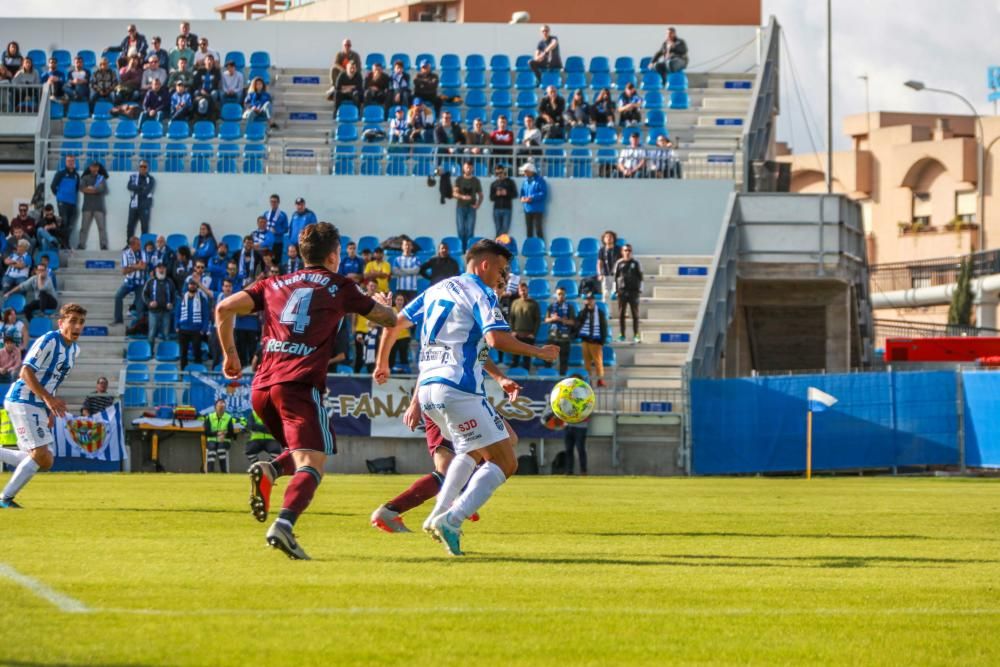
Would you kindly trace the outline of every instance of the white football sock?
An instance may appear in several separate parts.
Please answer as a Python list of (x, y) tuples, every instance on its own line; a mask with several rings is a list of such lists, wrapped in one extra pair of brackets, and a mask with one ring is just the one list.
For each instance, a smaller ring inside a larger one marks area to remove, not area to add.
[(4, 463), (13, 467), (19, 465), (22, 460), (30, 454), (16, 449), (12, 449), (4, 447), (0, 447), (0, 462)]
[(436, 516), (449, 510), (451, 506), (469, 480), (476, 468), (476, 461), (467, 454), (461, 454), (454, 457), (448, 468), (444, 483), (437, 496), (435, 507), (430, 516)]
[(457, 500), (449, 513), (448, 519), (456, 526), (474, 513), (487, 502), (492, 495), (507, 479), (500, 467), (491, 462), (485, 462), (472, 477), (466, 489)]
[(35, 474), (40, 469), (36, 461), (29, 456), (26, 456), (17, 467), (8, 483), (0, 496), (6, 499), (13, 499), (16, 495), (23, 487)]

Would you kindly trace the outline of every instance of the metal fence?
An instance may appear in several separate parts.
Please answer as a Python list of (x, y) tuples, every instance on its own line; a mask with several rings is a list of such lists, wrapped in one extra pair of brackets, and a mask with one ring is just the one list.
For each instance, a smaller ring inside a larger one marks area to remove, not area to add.
[(962, 261), (968, 258), (972, 263), (972, 277), (976, 277), (1000, 273), (1000, 250), (989, 250), (962, 256), (956, 256), (906, 262), (887, 263), (874, 265), (870, 268), (871, 281), (873, 290), (884, 292), (957, 283)]
[(953, 325), (891, 320), (875, 319), (874, 323), (876, 347), (884, 348), (886, 338), (926, 338), (949, 337), (995, 337), (1000, 336), (1000, 330), (960, 325)]
[(33, 115), (37, 114), (42, 96), (44, 85), (38, 84), (22, 84), (14, 85), (6, 82), (0, 86), (0, 115)]

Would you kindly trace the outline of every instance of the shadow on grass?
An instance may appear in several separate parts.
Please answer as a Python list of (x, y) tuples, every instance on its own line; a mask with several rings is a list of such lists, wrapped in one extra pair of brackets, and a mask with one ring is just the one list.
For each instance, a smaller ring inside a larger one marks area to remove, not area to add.
[(621, 531), (617, 532), (596, 532), (574, 533), (570, 534), (587, 535), (601, 537), (691, 537), (695, 538), (708, 537), (741, 538), (791, 538), (814, 539), (863, 539), (886, 540), (934, 540), (951, 541), (959, 538), (906, 534), (836, 534), (826, 533), (820, 534), (784, 533), (749, 533), (745, 532), (701, 531), (628, 532)]
[[(26, 661), (11, 660), (6, 659), (1, 663), (6, 667), (72, 667), (77, 664), (81, 667), (93, 665), (95, 663), (87, 662), (82, 662), (78, 663), (61, 661), (50, 662)], [(153, 663), (107, 663), (101, 662), (102, 667), (146, 667)]]
[[(131, 512), (154, 513), (200, 513), (249, 515), (248, 510), (235, 508), (231, 509), (201, 508), (196, 507), (188, 508), (156, 508), (152, 507), (148, 508), (120, 507), (108, 507), (104, 508), (87, 508), (82, 511), (89, 512)], [(340, 512), (318, 511), (309, 510), (308, 515), (348, 517), (363, 516), (357, 513)]]

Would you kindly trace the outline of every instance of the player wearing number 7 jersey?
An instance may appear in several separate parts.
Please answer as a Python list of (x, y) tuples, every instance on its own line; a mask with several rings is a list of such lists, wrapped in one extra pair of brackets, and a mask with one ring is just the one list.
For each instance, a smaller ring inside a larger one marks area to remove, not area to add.
[[(391, 344), (393, 335), (402, 328), (422, 319), (418, 395), (420, 407), (453, 443), (456, 455), (451, 461), (434, 509), (426, 525), (453, 555), (462, 555), (459, 541), (461, 524), (481, 507), (516, 470), (517, 462), (513, 444), (501, 416), (496, 413), (485, 397), (483, 361), (488, 357), (487, 346), (521, 356), (535, 356), (551, 361), (558, 356), (558, 347), (551, 345), (539, 347), (521, 342), (514, 337), (504, 319), (492, 287), (506, 281), (512, 255), (506, 247), (490, 240), (480, 240), (466, 252), (466, 272), (432, 286), (404, 308), (384, 344)], [(376, 382), (381, 378), (377, 369)]]
[(216, 308), (216, 322), (224, 357), (223, 366), (225, 377), (238, 378), (243, 364), (237, 354), (233, 333), (235, 316), (263, 312), (262, 359), (252, 383), (251, 397), (253, 408), (285, 451), (270, 463), (259, 462), (251, 466), (251, 508), (258, 521), (267, 521), (272, 481), (282, 475), (293, 475), (285, 493), (282, 511), (266, 533), (266, 543), (296, 559), (309, 559), (292, 534), (292, 527), (310, 503), (319, 484), (327, 456), (335, 453), (335, 439), (321, 396), (325, 388), (327, 369), (341, 320), (348, 313), (359, 314), (382, 326), (392, 326), (397, 318), (391, 306), (391, 295), (378, 294), (370, 298), (351, 280), (339, 275), (340, 237), (335, 226), (324, 222), (307, 225), (298, 236), (298, 247), (306, 268), (288, 275), (268, 278), (222, 301)]

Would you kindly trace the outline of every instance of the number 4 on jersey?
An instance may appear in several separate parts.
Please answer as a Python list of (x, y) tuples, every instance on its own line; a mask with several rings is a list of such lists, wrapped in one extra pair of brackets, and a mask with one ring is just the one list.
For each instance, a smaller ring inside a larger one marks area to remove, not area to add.
[(314, 292), (313, 288), (298, 288), (293, 291), (289, 297), (280, 317), (280, 323), (289, 325), (293, 332), (299, 334), (304, 333), (310, 322), (309, 310), (312, 297)]

